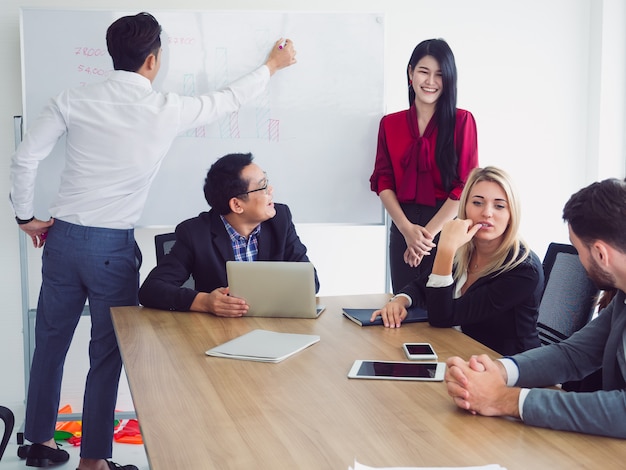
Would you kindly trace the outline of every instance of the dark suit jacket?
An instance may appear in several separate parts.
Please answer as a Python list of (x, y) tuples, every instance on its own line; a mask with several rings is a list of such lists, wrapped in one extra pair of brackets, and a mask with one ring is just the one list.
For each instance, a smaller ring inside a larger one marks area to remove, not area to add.
[[(139, 290), (139, 300), (144, 306), (167, 310), (188, 311), (198, 292), (211, 292), (217, 288), (227, 286), (226, 261), (235, 259), (230, 238), (218, 213), (214, 209), (183, 222), (176, 227), (176, 241), (172, 249), (150, 273)], [(258, 261), (309, 261), (306, 251), (296, 232), (288, 206), (275, 203), (276, 216), (262, 223), (258, 239)], [(191, 274), (195, 281), (195, 289), (181, 287), (188, 279)], [(316, 272), (315, 278), (316, 292), (320, 289)]]
[(497, 275), (492, 275), (481, 278), (471, 285), (461, 297), (453, 299), (456, 283), (446, 287), (425, 287), (427, 278), (415, 281), (400, 291), (409, 295), (415, 304), (426, 308), (430, 325), (438, 327), (449, 327), (460, 325), (464, 333), (503, 355), (510, 355), (540, 346), (536, 324), (544, 283), (543, 268), (537, 256), (532, 251), (525, 261), (510, 271)]

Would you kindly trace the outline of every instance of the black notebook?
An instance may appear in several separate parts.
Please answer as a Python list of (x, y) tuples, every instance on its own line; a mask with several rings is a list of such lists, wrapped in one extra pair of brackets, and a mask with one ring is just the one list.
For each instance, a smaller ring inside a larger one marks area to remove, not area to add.
[[(371, 322), (370, 321), (371, 316), (376, 309), (371, 308), (367, 309), (343, 308), (343, 315), (361, 326), (368, 326), (383, 325), (383, 322), (380, 316), (375, 319), (375, 321)], [(407, 309), (408, 313), (407, 316), (402, 323), (424, 322), (428, 320), (427, 310), (414, 306)]]

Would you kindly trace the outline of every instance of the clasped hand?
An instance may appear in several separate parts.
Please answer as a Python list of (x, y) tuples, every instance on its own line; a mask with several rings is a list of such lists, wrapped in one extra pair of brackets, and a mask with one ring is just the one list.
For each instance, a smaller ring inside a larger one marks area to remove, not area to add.
[(428, 256), (431, 250), (436, 246), (432, 239), (434, 238), (426, 228), (416, 224), (412, 224), (409, 233), (403, 233), (407, 247), (403, 256), (405, 263), (412, 267), (417, 267), (421, 262), (424, 256)]
[(445, 381), (448, 393), (459, 408), (469, 411), (474, 414), (480, 414), (486, 416), (500, 416), (505, 415), (519, 417), (518, 403), (519, 395), (519, 389), (506, 386), (507, 375), (503, 365), (497, 361), (494, 361), (486, 355), (471, 356), (468, 362), (459, 357), (450, 357), (446, 363), (447, 367), (445, 377)]

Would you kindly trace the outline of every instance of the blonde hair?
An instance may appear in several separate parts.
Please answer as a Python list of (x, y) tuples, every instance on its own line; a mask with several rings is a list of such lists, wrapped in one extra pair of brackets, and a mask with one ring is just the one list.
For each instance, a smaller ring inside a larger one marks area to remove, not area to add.
[[(530, 255), (530, 249), (523, 239), (518, 234), (521, 216), (521, 207), (518, 195), (509, 176), (504, 170), (491, 166), (481, 168), (475, 168), (470, 174), (460, 198), (458, 217), (466, 220), (466, 207), (472, 188), (478, 183), (484, 181), (493, 182), (499, 185), (505, 193), (509, 208), (510, 218), (508, 225), (502, 236), (502, 240), (492, 259), (479, 273), (479, 277), (483, 277), (493, 273), (500, 274), (514, 268), (523, 262)], [(454, 277), (456, 281), (468, 269), (471, 257), (476, 247), (473, 239), (458, 249), (455, 255), (455, 268)]]

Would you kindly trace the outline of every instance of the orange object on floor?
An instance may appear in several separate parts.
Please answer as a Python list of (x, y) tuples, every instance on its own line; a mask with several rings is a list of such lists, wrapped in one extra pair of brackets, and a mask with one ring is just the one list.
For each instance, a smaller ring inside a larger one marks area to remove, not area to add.
[[(58, 431), (63, 431), (71, 434), (75, 436), (80, 436), (82, 431), (82, 421), (58, 421), (55, 428)], [(71, 405), (65, 405), (59, 410), (59, 414), (71, 414), (72, 410)]]
[[(139, 423), (135, 418), (128, 420), (116, 420), (114, 428), (114, 440), (119, 443), (138, 444), (143, 444), (143, 440), (140, 431)], [(58, 421), (55, 427), (55, 440), (65, 440), (70, 444), (76, 446), (80, 446), (82, 434), (82, 421)], [(72, 414), (72, 409), (70, 405), (65, 405), (59, 410), (59, 414)]]
[(140, 431), (139, 422), (135, 419), (130, 419), (114, 433), (114, 441), (119, 443), (138, 444), (143, 444), (143, 440)]

